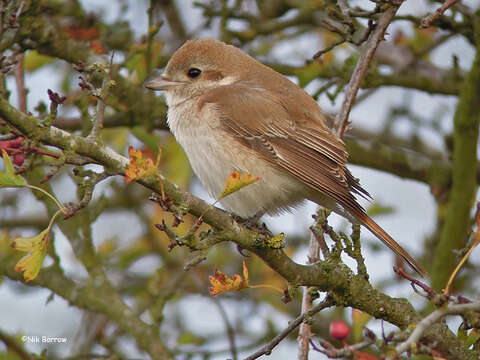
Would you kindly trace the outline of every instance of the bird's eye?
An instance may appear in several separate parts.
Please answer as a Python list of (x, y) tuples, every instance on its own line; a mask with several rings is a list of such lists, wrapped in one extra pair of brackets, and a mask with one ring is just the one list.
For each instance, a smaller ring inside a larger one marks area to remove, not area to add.
[(196, 68), (190, 68), (187, 73), (188, 77), (192, 78), (196, 78), (196, 77), (200, 76), (200, 75), (202, 71), (200, 69)]

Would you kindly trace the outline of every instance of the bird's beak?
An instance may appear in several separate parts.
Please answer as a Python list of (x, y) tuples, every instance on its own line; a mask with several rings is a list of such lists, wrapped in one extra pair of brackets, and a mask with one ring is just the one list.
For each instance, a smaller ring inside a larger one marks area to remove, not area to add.
[(151, 90), (163, 91), (168, 90), (171, 88), (180, 84), (180, 82), (172, 80), (165, 75), (161, 75), (155, 78), (151, 79), (144, 83), (144, 87)]

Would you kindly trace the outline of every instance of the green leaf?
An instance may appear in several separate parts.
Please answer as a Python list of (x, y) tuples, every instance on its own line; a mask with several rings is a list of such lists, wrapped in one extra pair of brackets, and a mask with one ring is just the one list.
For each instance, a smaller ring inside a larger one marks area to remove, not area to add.
[(24, 65), (25, 71), (30, 72), (32, 72), (53, 61), (55, 59), (54, 58), (44, 55), (38, 53), (38, 52), (34, 50), (28, 52), (24, 59)]
[(321, 74), (325, 67), (325, 65), (323, 65), (317, 62), (312, 62), (308, 64), (307, 64), (303, 67), (298, 69), (295, 74), (297, 77), (299, 82), (299, 86), (303, 88), (316, 78)]
[(0, 187), (22, 187), (27, 186), (26, 181), (19, 175), (15, 175), (15, 173), (12, 162), (6, 151), (2, 149), (2, 155), (5, 166), (5, 172), (0, 172)]
[(395, 212), (395, 208), (391, 206), (387, 206), (380, 204), (376, 202), (369, 207), (367, 212), (369, 216), (383, 215), (387, 215), (392, 214)]

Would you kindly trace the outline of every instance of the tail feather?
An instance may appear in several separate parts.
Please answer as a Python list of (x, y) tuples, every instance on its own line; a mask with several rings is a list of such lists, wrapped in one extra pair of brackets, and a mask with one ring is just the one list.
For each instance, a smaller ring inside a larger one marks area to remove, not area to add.
[(366, 227), (379, 239), (386, 245), (398, 256), (405, 260), (415, 272), (417, 272), (420, 276), (425, 277), (427, 274), (425, 270), (419, 265), (413, 257), (409, 255), (407, 251), (402, 248), (389, 234), (385, 231), (371, 218), (363, 211), (355, 211), (354, 216)]

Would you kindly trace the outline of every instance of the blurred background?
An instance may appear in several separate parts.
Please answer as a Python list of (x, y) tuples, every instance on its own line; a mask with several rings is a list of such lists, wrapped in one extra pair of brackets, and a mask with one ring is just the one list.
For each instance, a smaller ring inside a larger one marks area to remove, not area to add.
[[(101, 63), (112, 57), (118, 84), (108, 101), (103, 136), (106, 144), (127, 157), (128, 145), (154, 150), (162, 146), (161, 172), (170, 180), (208, 202), (214, 202), (193, 175), (185, 155), (167, 130), (163, 97), (144, 90), (141, 83), (164, 67), (172, 53), (188, 38), (212, 37), (234, 44), (302, 86), (332, 119), (342, 104), (344, 90), (360, 50), (355, 44), (342, 43), (313, 62), (313, 55), (340, 38), (323, 19), (335, 19), (336, 1), (212, 1), (46, 0), (30, 6), (46, 7), (43, 17), (72, 39), (86, 44)], [(350, 116), (352, 126), (345, 139), (351, 157), (350, 169), (374, 200), (361, 202), (380, 225), (430, 271), (440, 235), (450, 183), (443, 171), (451, 170), (452, 130), (461, 79), (471, 67), (475, 51), (468, 34), (452, 26), (418, 28), (419, 20), (439, 7), (440, 2), (407, 0), (403, 3), (380, 48)], [(264, 283), (283, 288), (286, 282), (255, 256), (244, 258), (233, 244), (223, 243), (211, 249), (205, 261), (186, 272), (182, 269), (193, 255), (185, 248), (168, 249), (169, 240), (153, 226), (165, 219), (169, 224), (173, 217), (148, 200), (150, 192), (136, 183), (126, 184), (122, 178), (112, 177), (98, 184), (85, 215), (78, 220), (79, 233), (88, 232), (107, 275), (125, 301), (145, 322), (158, 324), (163, 342), (179, 359), (211, 359), (242, 358), (250, 354), (285, 327), (300, 312), (301, 292), (292, 291), (293, 300), (285, 305), (277, 293), (261, 288), (210, 296), (208, 278), (216, 268), (229, 275), (242, 274), (242, 260), (247, 262), (251, 283)], [(105, 316), (77, 308), (47, 288), (27, 286), (3, 274), (0, 286), (0, 333), (19, 339), (24, 335), (67, 338), (62, 344), (23, 342), (26, 350), (39, 354), (47, 347), (47, 358), (100, 354), (120, 358), (149, 358), (132, 339)], [(48, 106), (48, 88), (67, 97), (54, 125), (72, 132), (88, 134), (89, 118), (95, 113), (95, 101), (79, 88), (79, 75), (72, 66), (73, 60), (35, 50), (35, 46), (24, 52), (26, 110), (41, 118)], [(0, 194), (0, 226), (4, 238), (35, 235), (49, 223), (44, 204), (26, 189), (1, 189)], [(426, 306), (424, 299), (413, 292), (408, 282), (399, 280), (391, 270), (395, 257), (368, 232), (362, 230), (362, 250), (372, 284), (391, 296), (408, 298), (419, 310)], [(306, 263), (314, 203), (307, 203), (292, 214), (261, 218), (273, 233), (285, 232), (288, 254), (298, 263)], [(51, 241), (65, 275), (79, 285), (90, 276), (72, 250), (69, 235), (55, 225)], [(80, 183), (70, 166), (63, 166), (49, 181), (53, 193), (63, 203), (78, 201)], [(313, 322), (314, 332), (328, 338), (328, 325), (333, 318), (352, 324), (351, 309), (337, 308), (320, 313)], [(476, 296), (477, 279), (475, 273), (480, 257), (474, 252), (455, 286), (466, 295)], [(467, 10), (473, 13), (480, 5), (479, 0), (461, 1), (461, 9), (448, 10), (445, 17), (458, 24), (465, 22)], [(293, 359), (298, 350), (292, 335), (272, 352), (273, 359)], [(18, 79), (14, 70), (4, 75), (10, 103), (18, 106)], [(350, 223), (333, 214), (328, 219), (336, 231), (350, 232)], [(350, 8), (368, 12), (376, 8), (373, 1), (347, 1)], [(373, 319), (366, 325), (378, 334), (396, 328)], [(38, 182), (53, 166), (43, 159), (43, 172), (26, 177)], [(0, 358), (19, 359), (18, 355), (6, 351), (6, 345), (0, 341)], [(359, 28), (368, 26), (368, 17), (357, 16), (354, 24)], [(18, 260), (23, 254), (10, 249), (3, 256)], [(185, 232), (194, 221), (192, 216), (178, 229)], [(88, 165), (86, 169), (100, 173), (101, 166)], [(43, 268), (55, 261), (48, 255)], [(354, 261), (344, 256), (344, 261), (354, 268)], [(12, 47), (4, 53), (9, 56), (18, 48)], [(429, 171), (438, 164), (438, 174)], [(317, 352), (311, 358), (326, 358)], [(6, 1), (13, 7), (21, 2)]]

